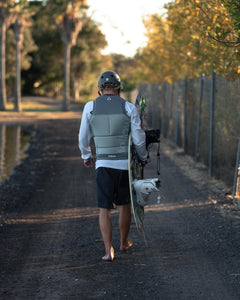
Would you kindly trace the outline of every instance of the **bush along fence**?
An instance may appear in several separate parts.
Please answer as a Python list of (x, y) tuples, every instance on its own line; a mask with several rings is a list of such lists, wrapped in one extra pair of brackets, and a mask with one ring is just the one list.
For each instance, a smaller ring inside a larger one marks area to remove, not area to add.
[(196, 162), (201, 162), (208, 166), (209, 176), (223, 180), (228, 186), (233, 188), (233, 197), (240, 198), (240, 80), (233, 82), (229, 82), (218, 76), (212, 71), (211, 77), (201, 75), (200, 78), (179, 80), (177, 83), (172, 84), (165, 82), (158, 84), (149, 84), (141, 83), (138, 88), (140, 93), (148, 100), (147, 122), (148, 128), (161, 128), (161, 136), (165, 138), (176, 146), (183, 148), (185, 153), (194, 157)]

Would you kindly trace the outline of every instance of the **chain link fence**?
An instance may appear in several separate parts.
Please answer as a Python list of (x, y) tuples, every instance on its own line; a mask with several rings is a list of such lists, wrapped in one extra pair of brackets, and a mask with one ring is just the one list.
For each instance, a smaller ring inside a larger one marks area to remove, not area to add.
[(233, 187), (233, 196), (240, 197), (240, 169), (239, 165), (240, 137), (240, 80), (233, 82), (229, 82), (212, 72), (211, 77), (201, 75), (200, 78), (179, 80), (176, 84), (171, 84), (164, 82), (160, 84), (147, 84), (143, 83), (139, 85), (139, 92), (148, 100), (148, 104), (146, 122), (148, 128), (161, 128), (161, 136), (165, 138), (176, 146), (183, 148), (185, 153), (193, 156), (196, 162), (199, 161), (208, 166), (210, 177), (214, 176), (215, 178), (223, 180), (229, 187)]

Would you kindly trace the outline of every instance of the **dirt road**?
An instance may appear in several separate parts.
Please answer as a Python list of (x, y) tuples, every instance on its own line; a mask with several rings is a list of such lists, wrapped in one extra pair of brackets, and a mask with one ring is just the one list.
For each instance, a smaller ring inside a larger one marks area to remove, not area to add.
[[(35, 140), (29, 150), (30, 156), (18, 167), (14, 176), (0, 188), (0, 202), (2, 213), (0, 232), (0, 299), (8, 299), (126, 299), (189, 299), (236, 300), (240, 299), (240, 221), (236, 218), (222, 216), (219, 211), (219, 204), (213, 204), (214, 201), (221, 202), (222, 198), (211, 190), (207, 184), (197, 184), (187, 177), (171, 158), (168, 151), (161, 150), (161, 187), (162, 200), (161, 204), (152, 203), (146, 209), (146, 226), (148, 247), (145, 246), (138, 233), (133, 222), (131, 226), (131, 236), (135, 245), (126, 254), (119, 251), (118, 211), (114, 210), (112, 214), (113, 227), (113, 244), (115, 248), (116, 258), (113, 263), (101, 262), (101, 256), (105, 253), (98, 225), (98, 211), (96, 203), (94, 170), (83, 168), (77, 144), (79, 120), (55, 120), (39, 120), (33, 125), (26, 125), (28, 129), (34, 129), (36, 133)], [(152, 153), (152, 163), (146, 167), (146, 176), (155, 177), (155, 157)]]

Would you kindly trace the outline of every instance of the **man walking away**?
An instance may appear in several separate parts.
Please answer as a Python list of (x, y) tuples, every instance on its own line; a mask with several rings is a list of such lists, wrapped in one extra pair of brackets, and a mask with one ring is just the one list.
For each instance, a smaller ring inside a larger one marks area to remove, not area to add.
[(116, 205), (120, 206), (119, 224), (121, 237), (120, 246), (120, 251), (125, 251), (132, 246), (132, 240), (128, 237), (131, 220), (131, 206), (128, 176), (128, 143), (130, 131), (132, 136), (132, 141), (143, 164), (147, 162), (147, 157), (145, 141), (145, 133), (142, 129), (139, 115), (135, 106), (120, 97), (121, 82), (118, 73), (111, 71), (105, 71), (98, 78), (99, 97), (93, 101), (86, 103), (83, 111), (81, 124), (79, 132), (79, 146), (82, 158), (86, 167), (93, 167), (94, 163), (90, 143), (91, 136), (93, 137), (96, 149), (96, 177), (97, 193), (99, 212), (99, 222), (105, 248), (105, 254), (101, 259), (105, 261), (113, 261), (114, 257), (114, 249), (112, 245), (112, 232), (111, 211)]

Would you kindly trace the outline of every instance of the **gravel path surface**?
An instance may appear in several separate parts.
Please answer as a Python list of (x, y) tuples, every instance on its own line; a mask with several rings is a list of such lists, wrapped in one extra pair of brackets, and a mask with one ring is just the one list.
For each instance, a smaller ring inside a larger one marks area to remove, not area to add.
[[(145, 246), (132, 222), (130, 235), (134, 243), (133, 247), (125, 253), (119, 252), (118, 210), (112, 211), (113, 231), (113, 244), (115, 248), (116, 259), (111, 263), (101, 262), (101, 256), (105, 253), (98, 225), (98, 209), (96, 205), (96, 199), (94, 169), (84, 169), (77, 144), (77, 136), (80, 123), (78, 119), (36, 120), (34, 125), (27, 122), (26, 130), (33, 130), (37, 133), (29, 150), (29, 155), (7, 182), (0, 186), (0, 206), (1, 210), (0, 245), (0, 299), (107, 299), (189, 299), (240, 300), (240, 221), (237, 215), (223, 214), (221, 208), (232, 204), (221, 193), (217, 193), (207, 181), (203, 183), (201, 176), (192, 178), (177, 161), (186, 159), (163, 143), (161, 151), (161, 190), (162, 202), (157, 205), (154, 198), (146, 209), (145, 219), (148, 247)], [(147, 165), (145, 173), (147, 177), (155, 177), (156, 169), (155, 153), (153, 151), (151, 164)]]

